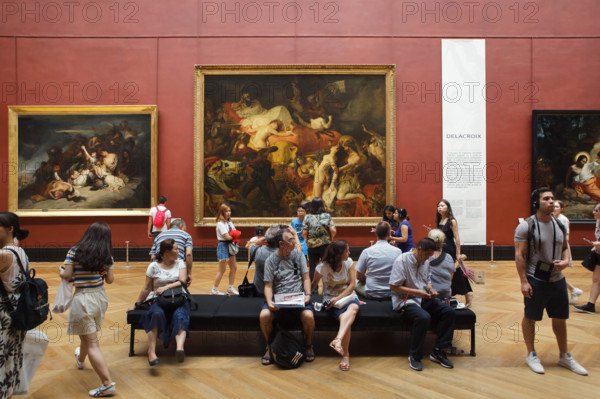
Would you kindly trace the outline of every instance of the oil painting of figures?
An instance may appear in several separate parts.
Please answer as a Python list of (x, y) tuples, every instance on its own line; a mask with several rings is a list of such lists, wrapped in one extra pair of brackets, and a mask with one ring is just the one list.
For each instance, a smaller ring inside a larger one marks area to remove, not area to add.
[(386, 161), (394, 149), (388, 148), (392, 129), (389, 115), (388, 78), (385, 73), (376, 74), (270, 73), (266, 74), (227, 74), (203, 76), (202, 128), (203, 190), (203, 215), (212, 219), (221, 203), (227, 202), (235, 215), (242, 218), (289, 217), (294, 216), (299, 203), (320, 196), (325, 202), (328, 212), (337, 217), (360, 218), (376, 217), (381, 214), (389, 196)]
[(35, 108), (31, 111), (16, 115), (15, 137), (18, 161), (16, 204), (19, 211), (38, 210), (58, 212), (62, 211), (117, 210), (147, 209), (151, 207), (153, 171), (152, 158), (153, 113), (129, 113), (125, 110), (121, 113), (79, 114), (64, 114), (60, 112), (47, 114), (35, 114)]

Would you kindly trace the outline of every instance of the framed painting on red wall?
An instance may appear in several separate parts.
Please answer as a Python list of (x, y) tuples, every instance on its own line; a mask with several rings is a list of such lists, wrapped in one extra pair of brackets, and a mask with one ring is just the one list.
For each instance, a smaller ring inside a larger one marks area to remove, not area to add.
[(299, 204), (315, 197), (321, 197), (338, 225), (371, 225), (380, 220), (386, 204), (395, 202), (395, 115), (394, 65), (248, 65), (198, 66), (195, 70), (194, 225), (216, 224), (215, 218), (220, 205), (227, 202), (238, 225), (248, 225), (287, 222), (294, 218)]
[(13, 170), (9, 175), (9, 210), (23, 216), (90, 216), (147, 215), (156, 198), (157, 106), (10, 106), (9, 111), (9, 162)]
[(563, 214), (573, 223), (594, 222), (592, 210), (600, 201), (600, 111), (594, 110), (533, 110), (533, 170), (532, 188), (548, 187), (553, 190), (556, 198), (564, 204)]

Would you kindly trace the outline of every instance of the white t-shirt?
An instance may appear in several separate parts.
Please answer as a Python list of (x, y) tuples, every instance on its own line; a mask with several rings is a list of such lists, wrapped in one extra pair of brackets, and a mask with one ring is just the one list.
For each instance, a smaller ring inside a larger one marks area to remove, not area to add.
[[(10, 245), (3, 248), (13, 256), (13, 260), (11, 266), (5, 271), (0, 273), (0, 278), (7, 292), (8, 293), (12, 293), (15, 284), (19, 275), (23, 276), (18, 265), (17, 260), (15, 256), (12, 252), (8, 251), (8, 247), (13, 250), (18, 254), (21, 261), (23, 267), (27, 269), (28, 261), (27, 256), (22, 248)], [(20, 279), (24, 281), (24, 278)]]
[[(164, 205), (157, 205), (156, 207), (152, 207), (150, 211), (149, 216), (151, 216), (153, 220), (152, 229), (152, 231), (162, 231), (160, 232), (167, 230), (167, 220), (171, 218), (171, 211), (167, 209)], [(154, 219), (156, 216), (158, 206), (162, 210), (166, 210), (165, 213), (165, 218), (163, 226), (159, 228), (154, 225)]]
[(218, 241), (229, 241), (223, 237), (223, 234), (228, 234), (231, 230), (235, 230), (235, 227), (231, 221), (227, 222), (225, 222), (219, 221), (216, 226), (216, 232)]
[(335, 272), (328, 263), (321, 262), (316, 268), (317, 272), (322, 275), (323, 289), (323, 297), (324, 301), (329, 300), (342, 294), (343, 292), (348, 286), (350, 282), (349, 271), (353, 266), (353, 260), (350, 258), (343, 262), (340, 271)]
[(185, 263), (181, 259), (177, 259), (173, 267), (169, 269), (163, 269), (158, 262), (152, 262), (148, 267), (146, 274), (146, 276), (153, 279), (153, 289), (146, 299), (147, 300), (155, 297), (155, 290), (160, 287), (163, 287), (172, 283), (179, 280), (179, 274), (181, 269), (185, 269), (186, 267)]

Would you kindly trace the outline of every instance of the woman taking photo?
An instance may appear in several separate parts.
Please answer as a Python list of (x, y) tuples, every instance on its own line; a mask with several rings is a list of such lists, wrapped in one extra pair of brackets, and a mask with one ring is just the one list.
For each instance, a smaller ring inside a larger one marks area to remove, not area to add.
[(87, 356), (94, 370), (100, 378), (102, 383), (99, 388), (89, 391), (89, 396), (112, 396), (115, 392), (115, 384), (111, 379), (106, 361), (100, 349), (98, 335), (108, 304), (104, 288), (104, 283), (111, 284), (114, 280), (111, 235), (111, 231), (108, 225), (98, 222), (93, 224), (88, 228), (79, 242), (69, 250), (60, 272), (60, 278), (67, 280), (73, 280), (74, 292), (68, 318), (68, 335), (79, 335), (80, 345), (75, 351), (75, 360), (78, 369), (82, 369)]
[(593, 248), (590, 250), (596, 252), (595, 256), (592, 256), (592, 260), (588, 268), (593, 271), (592, 280), (592, 286), (591, 284), (589, 299), (587, 304), (579, 306), (575, 306), (576, 309), (582, 312), (589, 313), (595, 313), (595, 303), (597, 300), (600, 293), (600, 268), (598, 265), (600, 258), (600, 204), (597, 204), (593, 210), (593, 215), (596, 220), (595, 235), (596, 240), (592, 242)]
[[(454, 260), (461, 259), (461, 248), (457, 222), (453, 215), (451, 205), (446, 199), (442, 199), (437, 203), (436, 224), (437, 228), (441, 230), (446, 236), (443, 247), (443, 251), (449, 254)], [(457, 267), (452, 280), (452, 295), (465, 295), (465, 306), (469, 307), (471, 305), (473, 296), (472, 289), (468, 279), (460, 267)]]
[(229, 265), (229, 286), (226, 292), (229, 295), (240, 295), (234, 287), (235, 276), (237, 268), (236, 258), (235, 255), (230, 255), (229, 250), (229, 245), (234, 238), (230, 234), (235, 228), (231, 220), (231, 208), (225, 204), (221, 204), (216, 219), (217, 223), (216, 232), (218, 243), (217, 250), (218, 266), (218, 270), (215, 278), (213, 287), (210, 293), (212, 295), (225, 295), (217, 289), (219, 285), (228, 265)]
[(395, 232), (399, 226), (399, 222), (394, 218), (394, 213), (396, 212), (396, 208), (392, 205), (385, 205), (382, 220), (387, 222), (390, 224), (392, 232), (395, 234)]
[(303, 228), (302, 233), (308, 246), (309, 266), (309, 274), (312, 281), (316, 267), (325, 252), (327, 247), (336, 234), (336, 227), (329, 213), (326, 212), (323, 199), (316, 197), (311, 200), (310, 213), (305, 218), (303, 222)]
[(356, 273), (352, 260), (349, 256), (350, 251), (346, 240), (334, 240), (327, 248), (322, 259), (322, 262), (317, 266), (312, 285), (313, 290), (317, 287), (320, 280), (323, 279), (323, 298), (324, 302), (329, 301), (325, 309), (334, 319), (339, 320), (340, 324), (337, 337), (328, 345), (343, 357), (338, 367), (343, 371), (348, 371), (350, 367), (349, 358), (349, 345), (351, 333), (351, 327), (354, 321), (359, 308), (359, 302), (356, 297), (353, 301), (340, 309), (334, 306), (338, 301), (354, 292), (356, 277)]
[(409, 222), (410, 218), (407, 214), (406, 208), (397, 208), (393, 215), (395, 221), (398, 227), (397, 227), (394, 235), (391, 240), (396, 243), (397, 247), (401, 249), (403, 253), (408, 251), (415, 247), (413, 240), (413, 235), (412, 228)]
[[(176, 343), (176, 357), (179, 362), (183, 362), (185, 357), (184, 344), (186, 337), (189, 332), (190, 302), (186, 300), (183, 304), (171, 312), (167, 312), (156, 302), (152, 303), (149, 309), (142, 317), (140, 321), (148, 336), (148, 361), (150, 366), (158, 365), (159, 361), (156, 351), (156, 342), (158, 337), (163, 341), (164, 349), (168, 348), (170, 342), (174, 339)], [(166, 239), (160, 243), (160, 250), (155, 256), (156, 260), (147, 267), (145, 283), (136, 301), (136, 305), (161, 295), (166, 290), (185, 286), (185, 280), (187, 276), (186, 266), (182, 259), (178, 259), (178, 250), (177, 243), (172, 239)], [(126, 311), (135, 310), (135, 306)]]
[[(16, 309), (20, 294), (16, 292), (17, 287), (25, 280), (25, 276), (21, 273), (17, 260), (17, 255), (24, 267), (28, 264), (27, 256), (22, 248), (18, 247), (18, 241), (25, 239), (28, 235), (28, 231), (20, 228), (19, 218), (16, 214), (8, 212), (0, 212), (0, 242), (2, 246), (0, 250), (0, 283), (3, 284), (13, 309)], [(11, 319), (7, 305), (3, 302), (4, 298), (0, 298), (0, 399), (11, 398), (19, 383), (21, 367), (23, 360), (23, 347), (26, 331), (17, 330), (11, 327)]]

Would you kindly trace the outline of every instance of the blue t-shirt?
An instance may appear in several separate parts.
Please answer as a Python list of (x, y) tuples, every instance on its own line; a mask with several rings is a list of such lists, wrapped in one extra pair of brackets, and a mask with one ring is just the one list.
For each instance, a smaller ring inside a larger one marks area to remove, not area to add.
[(405, 220), (399, 225), (395, 235), (397, 237), (402, 237), (401, 228), (405, 224), (408, 228), (408, 238), (406, 242), (396, 242), (397, 246), (401, 249), (403, 253), (407, 252), (416, 246), (414, 245), (413, 240), (413, 235), (412, 228), (409, 222)]
[(304, 223), (297, 218), (291, 222), (291, 225), (297, 233), (302, 249), (302, 251), (304, 255), (308, 255), (308, 248), (305, 240), (302, 234), (303, 224)]

